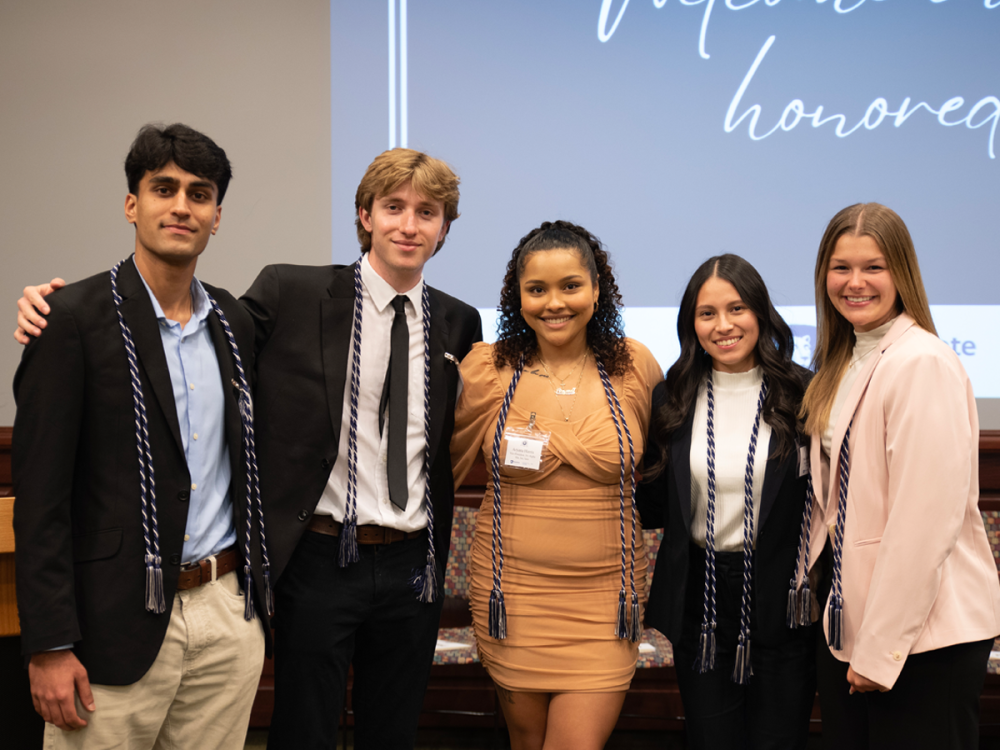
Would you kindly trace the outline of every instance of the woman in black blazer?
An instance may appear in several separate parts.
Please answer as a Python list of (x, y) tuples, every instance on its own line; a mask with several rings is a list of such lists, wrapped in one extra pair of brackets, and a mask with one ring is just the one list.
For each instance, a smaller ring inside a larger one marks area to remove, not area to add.
[(665, 528), (644, 620), (672, 641), (690, 748), (804, 748), (815, 689), (814, 639), (808, 591), (789, 588), (797, 567), (807, 563), (800, 543), (807, 492), (807, 454), (796, 417), (810, 373), (792, 362), (793, 334), (774, 308), (761, 277), (749, 263), (734, 254), (710, 258), (693, 275), (682, 298), (677, 324), (682, 353), (654, 392), (645, 477), (637, 498), (644, 528)]

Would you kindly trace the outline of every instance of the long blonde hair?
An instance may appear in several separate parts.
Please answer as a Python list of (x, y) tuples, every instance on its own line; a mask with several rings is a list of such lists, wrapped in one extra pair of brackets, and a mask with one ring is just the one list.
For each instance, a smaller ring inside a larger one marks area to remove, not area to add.
[(809, 434), (818, 434), (825, 430), (841, 379), (849, 364), (855, 343), (854, 327), (836, 309), (829, 297), (826, 286), (829, 263), (838, 241), (843, 235), (871, 237), (883, 253), (897, 293), (895, 305), (897, 313), (905, 312), (911, 316), (918, 326), (936, 335), (912, 240), (906, 225), (894, 211), (878, 203), (858, 204), (847, 207), (837, 213), (830, 222), (820, 244), (814, 274), (817, 317), (817, 342), (814, 350), (813, 365), (817, 373), (807, 389), (800, 412)]

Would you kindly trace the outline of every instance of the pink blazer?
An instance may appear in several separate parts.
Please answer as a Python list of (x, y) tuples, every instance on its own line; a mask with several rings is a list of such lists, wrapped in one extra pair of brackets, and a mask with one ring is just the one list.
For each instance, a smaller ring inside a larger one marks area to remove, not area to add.
[[(832, 655), (849, 663), (857, 673), (891, 689), (909, 654), (995, 637), (1000, 631), (1000, 582), (978, 505), (978, 418), (971, 384), (957, 356), (944, 343), (902, 314), (883, 338), (854, 385), (834, 428), (830, 460), (822, 456), (820, 436), (812, 436), (811, 465), (816, 497), (813, 511), (812, 538), (813, 560), (817, 559), (836, 519), (839, 490), (839, 448), (853, 416), (850, 440), (850, 473), (843, 547), (843, 648)], [(824, 628), (828, 632), (828, 610), (824, 612)]]

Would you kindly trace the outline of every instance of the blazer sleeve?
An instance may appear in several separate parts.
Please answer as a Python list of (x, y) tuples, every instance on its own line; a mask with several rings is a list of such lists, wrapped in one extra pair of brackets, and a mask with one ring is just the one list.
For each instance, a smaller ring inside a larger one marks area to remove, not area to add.
[[(898, 677), (912, 644), (923, 628), (941, 585), (943, 567), (959, 537), (969, 501), (973, 471), (973, 436), (970, 415), (971, 388), (958, 362), (949, 362), (943, 353), (931, 352), (903, 363), (882, 403), (866, 406), (885, 409), (885, 453), (888, 481), (885, 503), (886, 521), (878, 549), (862, 620), (850, 662), (856, 672), (890, 689)], [(891, 656), (899, 651), (900, 660)]]
[(269, 265), (262, 270), (251, 286), (239, 300), (253, 319), (255, 327), (255, 352), (259, 354), (268, 341), (277, 321), (280, 299), (280, 285), (277, 266)]
[[(636, 489), (636, 501), (643, 529), (659, 528), (666, 527), (667, 507), (668, 471), (665, 465), (655, 477), (644, 476)], [(665, 384), (661, 382), (653, 389), (650, 424), (643, 464), (647, 467), (660, 460), (660, 456), (669, 451), (669, 446), (662, 442), (657, 429), (657, 414), (666, 402)]]
[(14, 427), (12, 461), (14, 490), (16, 498), (14, 520), (17, 600), (22, 633), (22, 653), (29, 654), (81, 640), (75, 597), (71, 510), (77, 448), (81, 435), (84, 400), (84, 360), (80, 334), (75, 319), (57, 294), (49, 298), (51, 309), (45, 335), (27, 344), (13, 382), (17, 408)]

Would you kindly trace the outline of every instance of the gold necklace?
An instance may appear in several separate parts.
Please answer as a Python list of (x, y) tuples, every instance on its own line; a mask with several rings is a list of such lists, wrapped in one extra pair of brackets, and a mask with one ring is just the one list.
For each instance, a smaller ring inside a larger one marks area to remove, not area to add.
[[(564, 410), (560, 399), (556, 399), (557, 404), (564, 417), (564, 421), (568, 423), (573, 412), (577, 398), (577, 390), (582, 382), (582, 379), (586, 369), (585, 362), (590, 352), (586, 352), (583, 358), (584, 367), (581, 368), (580, 373), (576, 386), (571, 389), (557, 388), (553, 381), (557, 378), (553, 377), (540, 357), (539, 360), (545, 370), (550, 376), (550, 386), (553, 390), (554, 396), (565, 395), (573, 395), (573, 401), (569, 413)], [(579, 361), (567, 378), (569, 378), (580, 364)], [(565, 381), (560, 384), (564, 385)]]
[[(565, 378), (561, 379), (558, 387), (553, 386), (554, 393), (557, 395), (576, 395), (576, 387), (569, 389), (564, 388), (565, 383), (573, 374), (580, 365), (585, 362), (590, 352), (586, 350), (582, 358), (578, 361), (570, 372)], [(539, 355), (539, 361), (548, 376), (550, 380), (551, 385), (555, 380), (559, 380), (549, 369), (543, 359)], [(581, 381), (582, 379), (582, 370), (581, 372)], [(577, 386), (580, 385), (578, 380)]]

